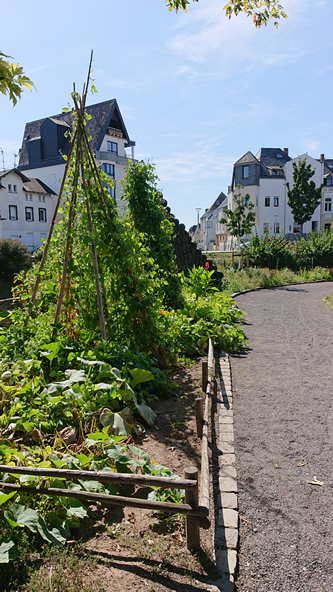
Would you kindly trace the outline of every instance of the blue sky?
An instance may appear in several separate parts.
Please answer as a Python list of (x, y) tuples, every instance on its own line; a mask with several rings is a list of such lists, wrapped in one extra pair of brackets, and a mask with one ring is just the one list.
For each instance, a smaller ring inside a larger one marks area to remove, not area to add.
[(91, 48), (94, 50), (94, 76), (98, 94), (89, 96), (88, 104), (116, 98), (130, 136), (136, 143), (136, 157), (155, 163), (161, 187), (172, 211), (187, 228), (196, 222), (196, 208), (208, 208), (222, 191), (226, 193), (231, 181), (233, 163), (249, 150), (255, 153), (262, 147), (288, 147), (291, 157), (307, 152), (317, 159), (321, 153), (333, 158), (332, 140), (333, 122), (332, 114), (333, 74), (332, 48), (333, 0), (281, 0), (289, 19), (281, 21), (278, 30), (271, 25), (263, 29), (255, 29), (250, 19), (243, 16), (227, 20), (222, 9), (226, 0), (203, 0), (190, 6), (187, 14), (169, 12), (163, 0), (101, 0), (97, 3), (75, 0), (61, 1), (18, 0), (2, 3), (1, 51), (14, 57), (35, 83), (36, 91), (23, 93), (21, 100), (15, 108), (0, 94), (0, 146), (4, 152), (6, 168), (11, 167), (20, 146), (26, 122), (59, 113), (69, 103), (73, 82), (80, 91), (85, 80)]

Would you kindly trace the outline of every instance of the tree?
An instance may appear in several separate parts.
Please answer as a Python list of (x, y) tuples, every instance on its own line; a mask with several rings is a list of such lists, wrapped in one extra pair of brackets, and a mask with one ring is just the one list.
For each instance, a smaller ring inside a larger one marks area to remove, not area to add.
[[(247, 17), (252, 17), (254, 25), (259, 28), (263, 25), (267, 25), (270, 19), (274, 19), (274, 26), (278, 27), (278, 20), (281, 18), (287, 18), (287, 16), (278, 0), (229, 0), (223, 9), (230, 20), (233, 13), (236, 17), (239, 13), (244, 13)], [(190, 0), (165, 0), (168, 6), (170, 11), (174, 9), (177, 13), (181, 9), (186, 12), (187, 7), (190, 3)], [(191, 0), (194, 2), (199, 2), (199, 0)]]
[[(243, 195), (240, 193), (235, 194), (233, 199), (236, 205), (235, 209), (226, 209), (225, 212), (227, 218), (221, 218), (220, 223), (226, 224), (228, 230), (233, 236), (237, 237), (241, 240), (243, 236), (251, 233), (253, 225), (255, 224), (254, 204), (250, 200), (249, 194)], [(238, 189), (240, 189), (241, 185), (237, 185)]]
[(299, 163), (293, 162), (293, 186), (291, 190), (288, 181), (286, 184), (287, 187), (288, 203), (291, 209), (295, 222), (301, 226), (301, 235), (303, 232), (303, 224), (306, 222), (311, 220), (315, 210), (321, 201), (321, 193), (323, 185), (316, 187), (314, 181), (309, 181), (315, 173), (310, 164), (306, 165), (306, 159), (298, 161)]
[(24, 76), (23, 68), (16, 63), (12, 63), (6, 58), (12, 59), (10, 56), (6, 55), (0, 51), (0, 92), (5, 95), (7, 94), (15, 107), (18, 99), (20, 99), (22, 92), (25, 88), (31, 91), (34, 86), (32, 81), (25, 75)]

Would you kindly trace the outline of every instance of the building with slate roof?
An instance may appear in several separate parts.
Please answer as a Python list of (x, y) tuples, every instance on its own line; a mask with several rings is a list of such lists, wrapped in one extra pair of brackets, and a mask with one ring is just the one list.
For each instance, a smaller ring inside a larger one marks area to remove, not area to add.
[(200, 248), (205, 251), (210, 250), (215, 250), (216, 242), (216, 231), (218, 220), (218, 208), (227, 198), (225, 194), (222, 191), (210, 207), (205, 212), (200, 219)]
[[(72, 124), (72, 115), (70, 111), (27, 123), (25, 127), (19, 160), (18, 170), (30, 176), (36, 177), (46, 183), (55, 193), (59, 192), (60, 184), (64, 173), (65, 163), (62, 155), (68, 155), (70, 146), (68, 134)], [(134, 149), (135, 143), (130, 139), (116, 100), (114, 99), (86, 107), (86, 113), (91, 117), (86, 124), (91, 137), (90, 145), (96, 157), (97, 162), (101, 167), (114, 181), (114, 188), (111, 193), (116, 199), (120, 209), (122, 209), (120, 181), (129, 162), (129, 157), (134, 160)], [(131, 149), (130, 155), (127, 154), (126, 149)]]
[(18, 240), (26, 245), (31, 252), (35, 251), (42, 245), (43, 239), (46, 238), (54, 210), (56, 193), (38, 178), (32, 178), (27, 176), (16, 168), (10, 170), (0, 172), (0, 239), (7, 239)]
[[(293, 235), (300, 232), (300, 226), (295, 223), (288, 202), (286, 182), (292, 187), (293, 183), (293, 163), (305, 159), (315, 172), (313, 179), (318, 187), (325, 179), (324, 172), (327, 176), (326, 187), (322, 191), (328, 195), (323, 196), (322, 203), (315, 211), (311, 220), (304, 225), (303, 232), (307, 233), (313, 230), (328, 229), (332, 206), (330, 201), (333, 197), (330, 192), (333, 181), (333, 161), (324, 160), (324, 156), (317, 160), (305, 154), (293, 159), (289, 156), (287, 148), (261, 148), (256, 155), (249, 151), (236, 161), (233, 168), (232, 182), (228, 195), (228, 208), (233, 210), (235, 193), (248, 194), (253, 205), (256, 216), (256, 221), (254, 229), (260, 237), (267, 232), (270, 236), (277, 235)], [(239, 242), (229, 235), (226, 249), (236, 248)], [(244, 241), (250, 237), (243, 237)]]

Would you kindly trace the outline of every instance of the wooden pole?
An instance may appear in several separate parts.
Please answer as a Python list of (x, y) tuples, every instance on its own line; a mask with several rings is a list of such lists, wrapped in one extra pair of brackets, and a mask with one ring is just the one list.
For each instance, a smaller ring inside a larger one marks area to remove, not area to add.
[[(92, 256), (93, 262), (96, 289), (98, 309), (101, 333), (101, 337), (105, 342), (107, 340), (104, 312), (103, 307), (103, 303), (101, 291), (98, 263), (96, 247), (95, 242), (93, 239), (93, 225), (90, 206), (84, 170), (83, 154), (81, 151), (81, 174), (84, 190), (86, 201), (86, 205), (89, 231), (91, 239)], [(82, 150), (82, 147), (79, 148)]]
[(249, 249), (247, 249), (247, 270), (249, 270)]
[(15, 491), (37, 495), (48, 495), (78, 499), (83, 502), (94, 503), (99, 502), (105, 505), (113, 505), (142, 508), (143, 509), (151, 509), (155, 511), (162, 511), (172, 513), (180, 513), (190, 517), (199, 524), (200, 517), (205, 518), (207, 515), (207, 509), (193, 505), (185, 504), (179, 504), (171, 502), (166, 502), (152, 501), (145, 499), (136, 498), (114, 495), (109, 495), (92, 492), (81, 491), (58, 488), (37, 488), (0, 482), (0, 489), (10, 492)]
[(197, 436), (202, 439), (203, 423), (203, 405), (204, 401), (202, 397), (199, 397), (195, 399), (195, 404), (196, 422)]
[(233, 250), (231, 254), (232, 256), (232, 269), (235, 269), (234, 255), (234, 251)]
[(208, 361), (202, 361), (202, 389), (205, 394), (206, 392), (208, 380)]
[[(187, 548), (194, 551), (200, 549), (200, 539), (199, 520), (197, 516), (191, 515), (186, 515), (186, 532)], [(196, 490), (185, 491), (185, 503), (193, 507), (198, 505), (198, 488), (194, 489)], [(198, 470), (194, 467), (190, 467), (192, 468), (185, 469), (185, 478), (193, 480), (198, 482)]]
[(241, 255), (241, 269), (243, 269), (244, 263), (244, 255), (243, 250), (242, 248)]
[(41, 477), (58, 478), (66, 479), (95, 480), (104, 483), (114, 483), (119, 485), (130, 484), (159, 487), (174, 489), (195, 489), (196, 485), (192, 480), (186, 479), (179, 479), (168, 477), (161, 477), (149, 475), (141, 475), (133, 473), (129, 474), (123, 473), (115, 473), (100, 471), (94, 471), (72, 470), (61, 469), (18, 466), (6, 465), (0, 465), (0, 473), (5, 473), (17, 475), (29, 475)]
[(208, 381), (204, 407), (202, 440), (201, 459), (201, 469), (200, 492), (200, 503), (209, 509), (210, 509), (210, 486), (209, 463), (209, 420), (210, 398), (213, 375), (213, 365), (214, 357), (211, 339), (209, 339), (208, 364)]

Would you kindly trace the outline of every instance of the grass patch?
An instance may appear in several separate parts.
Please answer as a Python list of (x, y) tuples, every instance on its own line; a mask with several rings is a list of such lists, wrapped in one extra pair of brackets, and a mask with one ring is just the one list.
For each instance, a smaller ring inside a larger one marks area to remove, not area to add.
[(25, 557), (16, 562), (1, 566), (1, 590), (7, 592), (105, 592), (106, 588), (94, 575), (97, 562), (96, 558), (87, 557), (81, 547), (77, 546), (73, 548), (48, 547), (39, 553), (27, 553)]
[(311, 282), (319, 280), (332, 280), (332, 275), (329, 269), (317, 267), (310, 270), (303, 270), (298, 272), (294, 272), (287, 268), (280, 270), (271, 270), (267, 268), (252, 268), (240, 270), (233, 270), (231, 269), (224, 271), (224, 277), (225, 283), (224, 292), (230, 294), (256, 288), (265, 288), (277, 286), (284, 284)]

